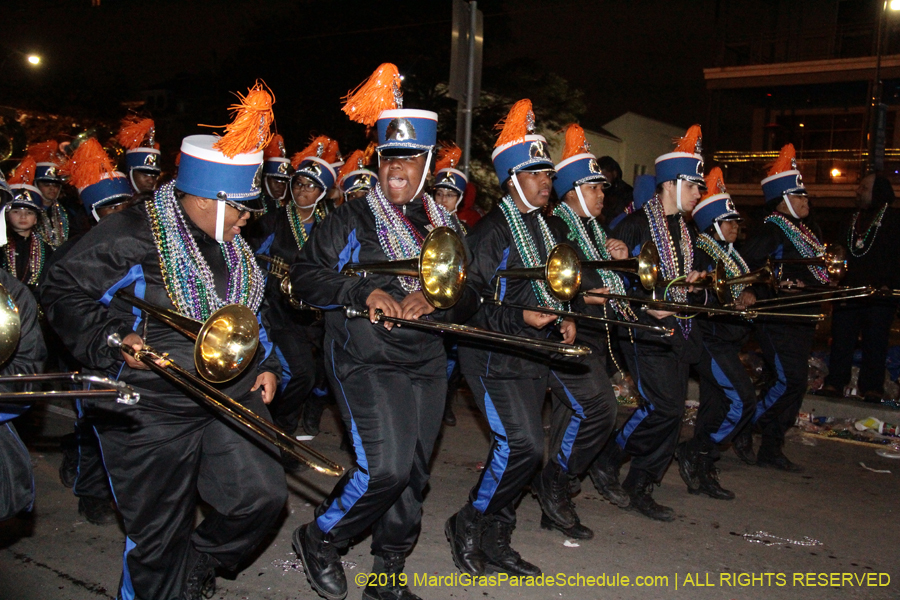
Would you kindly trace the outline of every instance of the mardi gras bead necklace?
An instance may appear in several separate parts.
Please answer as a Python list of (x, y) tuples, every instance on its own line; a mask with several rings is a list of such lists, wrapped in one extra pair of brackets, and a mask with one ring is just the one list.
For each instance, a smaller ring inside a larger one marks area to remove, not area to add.
[[(852, 255), (857, 258), (861, 258), (867, 254), (874, 244), (874, 241), (881, 226), (883, 218), (887, 208), (887, 204), (885, 204), (878, 213), (864, 233), (860, 237), (855, 233), (860, 215), (859, 211), (854, 214), (853, 220), (848, 235), (848, 246)], [(870, 232), (873, 236), (869, 238)]]
[[(574, 239), (589, 260), (612, 260), (605, 246), (607, 239), (606, 234), (595, 218), (589, 220), (591, 227), (598, 244), (595, 246), (583, 224), (581, 219), (570, 206), (565, 203), (560, 203), (552, 213), (564, 220), (573, 234), (569, 236)], [(611, 293), (624, 296), (626, 293), (622, 279), (612, 271), (605, 269), (597, 269), (605, 286), (609, 288)], [(637, 316), (633, 312), (627, 302), (614, 299), (609, 302), (617, 312), (629, 321), (637, 320)]]
[[(398, 260), (418, 257), (424, 238), (407, 218), (402, 209), (389, 201), (384, 195), (380, 185), (377, 181), (367, 195), (367, 202), (375, 218), (379, 244), (389, 260)], [(433, 227), (449, 227), (457, 231), (450, 214), (436, 203), (430, 195), (422, 194), (422, 200), (426, 214)], [(422, 289), (418, 278), (400, 276), (399, 280), (403, 288), (409, 293)]]
[(41, 234), (45, 242), (49, 244), (55, 248), (61, 245), (68, 239), (69, 231), (69, 223), (66, 211), (62, 208), (58, 202), (54, 202), (49, 211), (49, 216), (44, 212), (42, 221)]
[(297, 212), (295, 203), (292, 201), (286, 205), (286, 210), (291, 230), (299, 250), (303, 248), (308, 239), (308, 235), (306, 229)]
[[(40, 279), (44, 267), (46, 256), (46, 248), (37, 235), (33, 231), (29, 236), (29, 256), (26, 273), (30, 276), (22, 282), (29, 286), (37, 285)], [(17, 253), (15, 244), (8, 243), (6, 247), (5, 259), (8, 272), (14, 277), (19, 280), (20, 276), (17, 272), (16, 263), (16, 257)]]
[[(506, 195), (500, 202), (500, 207), (504, 214), (513, 236), (514, 243), (527, 268), (540, 267), (543, 263), (530, 231), (526, 228), (521, 213), (510, 195)], [(540, 306), (561, 310), (565, 308), (563, 304), (551, 294), (548, 284), (543, 280), (531, 280), (531, 285)], [(555, 246), (556, 242), (545, 221), (538, 213), (535, 217), (538, 221), (545, 247), (548, 251)]]
[[(679, 213), (678, 218), (680, 229), (680, 246), (683, 272), (679, 273), (678, 264), (678, 255), (674, 241), (669, 230), (668, 223), (661, 199), (656, 195), (645, 203), (643, 209), (647, 215), (651, 236), (660, 254), (660, 268), (663, 279), (671, 281), (686, 276), (693, 269), (693, 248), (689, 232), (685, 221)], [(665, 298), (683, 303), (687, 303), (687, 289), (679, 286), (669, 286), (666, 290)], [(679, 319), (679, 325), (685, 338), (690, 334), (692, 327), (690, 319)]]
[(250, 248), (239, 234), (233, 241), (219, 244), (227, 265), (228, 277), (226, 296), (224, 300), (218, 296), (213, 275), (195, 240), (182, 209), (174, 194), (174, 181), (160, 187), (152, 199), (145, 202), (153, 236), (158, 251), (161, 271), (168, 295), (180, 313), (203, 322), (216, 310), (228, 304), (240, 304), (248, 307), (256, 314), (262, 301), (264, 286), (264, 279)]
[[(716, 261), (723, 264), (726, 274), (730, 278), (745, 274), (749, 272), (749, 267), (739, 253), (732, 248), (728, 252), (723, 248), (721, 244), (708, 234), (702, 232), (696, 240), (697, 246), (699, 249), (704, 251)], [(732, 295), (736, 299), (748, 285), (742, 284), (732, 285)]]
[[(811, 231), (802, 223), (795, 224), (779, 213), (775, 212), (765, 218), (764, 223), (771, 222), (778, 226), (803, 258), (821, 257), (824, 253), (825, 247)], [(827, 284), (829, 279), (826, 269), (818, 265), (809, 265), (808, 267), (811, 272), (820, 283)]]

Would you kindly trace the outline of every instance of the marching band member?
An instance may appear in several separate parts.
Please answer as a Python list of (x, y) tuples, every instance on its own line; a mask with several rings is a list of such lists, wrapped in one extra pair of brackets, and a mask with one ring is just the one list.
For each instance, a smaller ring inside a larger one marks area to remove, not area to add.
[(297, 205), (301, 218), (305, 222), (314, 218), (316, 223), (322, 221), (328, 213), (322, 201), (331, 190), (337, 179), (336, 171), (332, 165), (336, 160), (339, 154), (338, 142), (324, 135), (316, 137), (305, 149), (292, 155), (291, 163), (295, 170), (290, 181), (290, 192), (293, 200)]
[[(60, 146), (55, 140), (49, 140), (45, 142), (29, 145), (26, 151), (26, 155), (36, 160), (36, 169), (34, 173), (34, 184), (40, 192), (42, 199), (44, 213), (50, 222), (45, 227), (45, 241), (54, 247), (58, 247), (68, 239), (71, 231), (80, 229), (74, 215), (62, 203), (62, 187), (63, 181), (61, 170), (66, 161), (65, 154), (61, 151)], [(85, 225), (83, 230), (89, 226)]]
[[(392, 327), (351, 318), (336, 310), (327, 310), (325, 346), (327, 371), (340, 413), (353, 444), (356, 461), (315, 512), (315, 519), (293, 533), (293, 544), (315, 591), (329, 600), (345, 598), (348, 588), (338, 553), (363, 531), (372, 527), (373, 582), (366, 586), (362, 598), (376, 600), (419, 598), (400, 582), (407, 554), (413, 549), (420, 529), (424, 488), (429, 478), (428, 463), (441, 423), (442, 402), (446, 388), (446, 358), (442, 337), (410, 327)], [(462, 321), (477, 309), (477, 299), (470, 288), (450, 311), (435, 310), (426, 300), (417, 279), (374, 274), (364, 277), (349, 277), (339, 272), (347, 262), (369, 263), (417, 257), (427, 231), (438, 226), (454, 227), (453, 219), (427, 194), (422, 194), (436, 136), (437, 114), (429, 111), (400, 108), (400, 77), (394, 64), (382, 64), (363, 86), (351, 93), (343, 109), (353, 120), (378, 127), (378, 179), (366, 198), (345, 203), (319, 225), (291, 270), (292, 285), (301, 299), (318, 307), (367, 307), (372, 322), (378, 310), (389, 316), (417, 319), (427, 315), (435, 320)]]
[[(541, 568), (524, 560), (510, 545), (516, 522), (515, 506), (529, 481), (542, 509), (542, 526), (589, 539), (593, 532), (581, 525), (569, 494), (570, 476), (584, 474), (599, 449), (604, 432), (610, 431), (609, 415), (602, 387), (594, 379), (590, 356), (551, 364), (545, 358), (459, 341), (460, 366), (478, 405), (489, 424), (493, 437), (488, 460), (465, 505), (447, 521), (445, 528), (456, 567), (467, 573), (503, 572), (518, 576), (537, 576)], [(504, 269), (541, 266), (557, 240), (566, 238), (560, 231), (554, 232), (538, 211), (549, 203), (554, 167), (545, 138), (534, 134), (534, 115), (530, 100), (517, 101), (506, 118), (492, 157), (501, 188), (506, 194), (496, 209), (485, 216), (473, 229), (469, 237), (473, 257), (468, 277), (482, 294), (492, 293), (495, 277), (499, 279), (500, 300), (536, 307), (533, 311), (484, 304), (472, 321), (472, 325), (504, 333), (544, 338), (554, 330), (557, 316), (539, 311), (543, 307), (559, 309), (564, 305), (552, 295), (546, 282), (503, 278)], [(544, 459), (541, 411), (548, 386), (552, 389), (556, 401), (565, 403), (574, 412), (563, 446), (534, 478)], [(564, 343), (573, 343), (577, 331), (573, 320), (564, 318), (559, 328)], [(572, 372), (586, 372), (588, 376), (572, 376)]]
[[(748, 423), (756, 407), (756, 389), (739, 357), (740, 350), (749, 337), (751, 326), (739, 317), (705, 317), (701, 315), (694, 320), (702, 333), (703, 352), (695, 367), (700, 376), (700, 403), (692, 438), (680, 444), (676, 451), (680, 473), (692, 494), (704, 494), (715, 499), (729, 500), (734, 498), (734, 493), (721, 487), (714, 463), (719, 457), (719, 445), (727, 442)], [(699, 232), (695, 244), (695, 265), (712, 276), (718, 263), (722, 263), (729, 278), (747, 274), (749, 269), (741, 256), (732, 246), (737, 237), (741, 218), (724, 186), (721, 169), (715, 166), (706, 178), (707, 192), (693, 211), (693, 220)], [(737, 309), (743, 310), (755, 304), (756, 297), (751, 287), (737, 284), (731, 291)], [(718, 305), (714, 292), (710, 304)]]
[(262, 202), (265, 209), (264, 214), (273, 211), (287, 203), (287, 193), (294, 170), (288, 158), (284, 141), (281, 135), (276, 134), (266, 148), (263, 175), (263, 189)]
[[(621, 485), (630, 497), (629, 507), (654, 520), (671, 521), (676, 516), (671, 508), (657, 504), (652, 496), (653, 487), (660, 482), (673, 456), (680, 432), (684, 411), (690, 365), (697, 361), (701, 352), (700, 333), (690, 320), (676, 318), (676, 312), (650, 309), (641, 315), (641, 320), (657, 325), (661, 323), (675, 330), (674, 336), (665, 338), (643, 331), (632, 331), (628, 339), (623, 337), (623, 352), (640, 391), (642, 403), (621, 428), (616, 438), (605, 446), (597, 462), (604, 480), (613, 486), (618, 480), (618, 470), (627, 455), (632, 457), (628, 475)], [(700, 152), (700, 127), (695, 124), (679, 142), (675, 151), (656, 158), (657, 194), (645, 202), (642, 208), (628, 215), (613, 232), (614, 237), (623, 240), (634, 256), (646, 241), (654, 242), (660, 254), (660, 277), (665, 280), (680, 278), (693, 283), (701, 274), (695, 269), (693, 236), (684, 218), (695, 206), (705, 185), (702, 175), (703, 161)], [(687, 302), (688, 287), (660, 288), (662, 297), (672, 301)], [(632, 294), (647, 295), (639, 285)]]
[[(782, 451), (786, 431), (793, 426), (808, 385), (808, 364), (816, 325), (807, 321), (794, 321), (757, 319), (755, 334), (768, 367), (775, 373), (775, 383), (760, 397), (752, 423), (762, 432), (761, 444), (754, 458), (750, 428), (746, 428), (734, 441), (733, 447), (743, 461), (791, 472), (800, 472), (803, 468), (788, 459)], [(768, 175), (761, 183), (767, 208), (772, 211), (758, 230), (744, 245), (741, 252), (751, 269), (762, 267), (771, 259), (811, 258), (822, 255), (825, 249), (817, 225), (809, 219), (810, 211), (808, 195), (796, 166), (794, 146), (789, 144), (782, 148)], [(781, 279), (793, 281), (803, 285), (821, 285), (830, 282), (823, 266), (788, 264), (781, 271)], [(815, 311), (816, 304), (806, 310)]]
[(1, 266), (14, 277), (26, 285), (36, 296), (39, 284), (48, 257), (54, 250), (47, 240), (48, 221), (43, 208), (43, 197), (34, 183), (36, 164), (31, 156), (26, 156), (16, 168), (9, 180), (9, 188), (12, 194), (12, 200), (4, 206), (0, 218), (0, 247), (3, 253)]
[[(130, 356), (109, 346), (106, 339), (117, 333), (124, 344), (138, 350), (146, 343), (165, 350), (172, 360), (193, 372), (194, 345), (186, 336), (112, 297), (122, 288), (149, 302), (201, 321), (226, 304), (242, 304), (257, 313), (263, 298), (264, 280), (250, 249), (239, 233), (250, 212), (245, 202), (258, 196), (264, 149), (270, 138), (271, 98), (259, 83), (234, 108), (235, 118), (223, 137), (196, 135), (183, 139), (178, 179), (161, 187), (151, 199), (103, 219), (49, 271), (43, 293), (48, 317), (74, 356), (87, 367), (126, 382), (142, 395), (138, 406), (84, 404), (102, 423), (97, 426), (104, 458), (127, 537), (118, 597), (145, 600), (164, 598), (200, 599), (215, 589), (215, 569), (236, 570), (268, 532), (283, 508), (287, 495), (284, 477), (273, 447), (248, 438)], [(276, 357), (261, 349), (245, 372), (219, 389), (265, 418), (281, 370)], [(213, 510), (194, 528), (198, 494)]]
[(152, 119), (130, 115), (121, 121), (117, 139), (120, 145), (126, 149), (125, 162), (127, 169), (127, 175), (135, 192), (152, 192), (156, 189), (159, 177), (161, 173), (159, 144), (155, 140), (155, 125)]

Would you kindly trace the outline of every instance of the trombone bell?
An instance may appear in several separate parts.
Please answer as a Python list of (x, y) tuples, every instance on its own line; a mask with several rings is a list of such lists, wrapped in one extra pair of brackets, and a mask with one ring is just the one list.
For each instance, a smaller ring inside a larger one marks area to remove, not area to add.
[(571, 247), (565, 244), (557, 244), (548, 255), (545, 271), (545, 279), (552, 293), (561, 301), (569, 301), (578, 293), (581, 283), (581, 273), (580, 262), (576, 253)]
[(223, 383), (235, 378), (246, 369), (247, 365), (254, 355), (259, 341), (259, 326), (256, 317), (248, 307), (241, 305), (228, 305), (218, 310), (210, 316), (199, 331), (194, 348), (194, 360), (198, 373), (206, 380), (215, 383)]
[(21, 330), (21, 324), (18, 309), (13, 299), (5, 287), (0, 284), (0, 363), (5, 363), (13, 354), (16, 350), (20, 336)]
[(423, 243), (418, 263), (418, 273), (423, 293), (430, 304), (439, 309), (447, 309), (456, 304), (462, 293), (466, 280), (466, 259), (465, 248), (459, 236), (449, 227), (438, 227), (430, 232)]

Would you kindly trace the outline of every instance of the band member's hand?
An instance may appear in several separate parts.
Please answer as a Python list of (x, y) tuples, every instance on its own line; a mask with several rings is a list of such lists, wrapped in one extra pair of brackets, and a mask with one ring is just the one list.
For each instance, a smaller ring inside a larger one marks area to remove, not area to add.
[(527, 310), (523, 310), (523, 318), (526, 324), (537, 329), (541, 329), (556, 320), (557, 316), (553, 314)]
[[(691, 283), (704, 278), (708, 275), (706, 271), (692, 271), (687, 274), (685, 281), (688, 283)], [(694, 286), (689, 286), (686, 290), (690, 293), (695, 291)]]
[(572, 344), (575, 340), (577, 330), (576, 325), (574, 320), (570, 318), (566, 318), (558, 325), (563, 338), (563, 343)]
[(755, 304), (756, 300), (755, 293), (750, 290), (745, 289), (741, 293), (735, 302), (735, 307), (739, 310), (745, 310), (751, 307)]
[[(122, 341), (122, 345), (131, 347), (135, 350), (140, 350), (144, 346), (142, 338), (137, 333), (129, 333)], [(123, 351), (121, 353), (125, 362), (128, 367), (138, 370), (149, 370), (149, 367), (142, 363)]]
[(798, 280), (784, 280), (779, 283), (779, 287), (787, 288), (791, 288), (796, 287), (801, 288), (806, 286), (802, 281)]
[[(607, 298), (595, 296), (585, 295), (584, 298), (584, 303), (592, 305), (601, 305), (605, 304), (608, 300)], [(600, 293), (604, 294), (609, 293), (609, 287), (603, 287), (587, 290), (587, 291), (591, 293)]]
[(606, 242), (605, 246), (611, 257), (616, 260), (620, 260), (629, 258), (628, 248), (625, 243), (620, 240), (608, 238)]
[(416, 291), (407, 295), (400, 304), (402, 311), (402, 318), (415, 320), (422, 316), (430, 314), (436, 309), (427, 301), (422, 291)]
[[(403, 311), (400, 304), (391, 296), (383, 290), (378, 288), (369, 295), (366, 301), (366, 305), (369, 309), (369, 316), (370, 320), (373, 324), (377, 322), (376, 315), (376, 310), (381, 310), (385, 316), (394, 317), (400, 317)], [(384, 322), (384, 327), (389, 330), (393, 328), (393, 323)]]
[(272, 402), (277, 388), (277, 379), (274, 373), (266, 371), (258, 375), (254, 384), (250, 391), (253, 392), (262, 387), (262, 401), (267, 405)]
[(645, 312), (652, 317), (661, 320), (676, 314), (677, 312), (660, 310), (649, 309)]

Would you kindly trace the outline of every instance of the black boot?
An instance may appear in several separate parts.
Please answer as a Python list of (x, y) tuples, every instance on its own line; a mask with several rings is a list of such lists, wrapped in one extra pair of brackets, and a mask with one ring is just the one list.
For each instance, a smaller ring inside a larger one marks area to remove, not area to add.
[(442, 419), (444, 424), (448, 426), (456, 426), (457, 422), (457, 419), (452, 407), (452, 398), (448, 397), (446, 401)]
[(347, 595), (347, 582), (337, 549), (328, 541), (314, 521), (296, 529), (293, 534), (293, 548), (302, 562), (308, 580), (315, 591), (320, 595), (328, 600), (343, 600)]
[(208, 554), (197, 551), (192, 545), (188, 561), (188, 572), (182, 593), (182, 600), (200, 600), (212, 598), (215, 594), (216, 588), (215, 571), (216, 561)]
[(324, 399), (318, 399), (311, 401), (308, 399), (304, 404), (302, 411), (301, 422), (301, 427), (307, 435), (315, 436), (319, 434), (321, 417), (324, 409)]
[(757, 464), (757, 457), (754, 451), (751, 427), (747, 426), (736, 436), (732, 439), (732, 448), (740, 460), (749, 465), (753, 465)]
[[(382, 555), (375, 555), (372, 573), (374, 582), (367, 585), (362, 596), (363, 600), (422, 600), (418, 596), (411, 592), (406, 585), (401, 585), (402, 576), (405, 564), (405, 554), (386, 553)], [(384, 582), (386, 585), (377, 585)]]
[[(548, 518), (546, 514), (542, 514), (540, 525), (543, 529), (560, 531), (569, 539), (588, 540), (594, 538), (594, 532), (589, 528), (581, 523), (576, 512), (576, 522), (571, 528), (563, 528)], [(570, 503), (574, 513), (574, 505), (570, 499)]]
[(486, 556), (481, 547), (484, 516), (468, 502), (460, 511), (449, 518), (445, 525), (445, 534), (450, 544), (454, 563), (461, 572), (479, 576), (484, 574)]
[(588, 474), (598, 492), (609, 502), (622, 508), (627, 508), (630, 503), (630, 498), (619, 482), (619, 475), (620, 467), (625, 457), (615, 440), (615, 432), (597, 458), (588, 470)]
[(630, 496), (630, 509), (637, 511), (652, 519), (666, 522), (674, 520), (675, 516), (674, 510), (668, 507), (657, 504), (651, 497), (655, 482), (651, 475), (645, 471), (632, 467), (622, 486)]
[(541, 574), (540, 568), (522, 559), (519, 553), (512, 549), (510, 545), (512, 532), (515, 528), (514, 524), (501, 522), (495, 518), (491, 518), (485, 527), (482, 539), (482, 545), (486, 558), (485, 564), (486, 572), (499, 572), (506, 573), (512, 576), (526, 576), (536, 577)]
[(788, 472), (799, 473), (804, 471), (803, 467), (790, 461), (783, 453), (779, 447), (770, 448), (770, 447), (761, 446), (756, 458), (757, 458), (756, 465), (763, 467), (769, 467)]
[(541, 507), (543, 515), (559, 529), (563, 530), (571, 528), (576, 524), (578, 518), (570, 501), (569, 490), (569, 477), (559, 464), (552, 460), (547, 463), (544, 469), (535, 476), (531, 485), (532, 492), (537, 499)]
[(61, 442), (62, 450), (62, 461), (59, 468), (59, 475), (60, 481), (66, 488), (73, 488), (77, 475), (78, 469), (78, 451), (76, 438), (74, 434), (68, 434), (63, 437)]
[(78, 507), (78, 511), (85, 519), (89, 523), (100, 526), (105, 526), (113, 524), (117, 522), (117, 514), (110, 501), (111, 500), (85, 496), (79, 498)]
[(700, 486), (698, 473), (699, 471), (699, 453), (696, 446), (695, 439), (679, 443), (676, 447), (674, 456), (678, 465), (679, 474), (687, 486), (689, 492), (694, 493), (698, 490)]
[(714, 465), (714, 461), (710, 458), (708, 454), (701, 454), (698, 472), (698, 476), (699, 486), (697, 490), (688, 490), (692, 494), (705, 494), (713, 499), (724, 500), (731, 500), (735, 498), (734, 493), (721, 487), (718, 480), (718, 470)]

